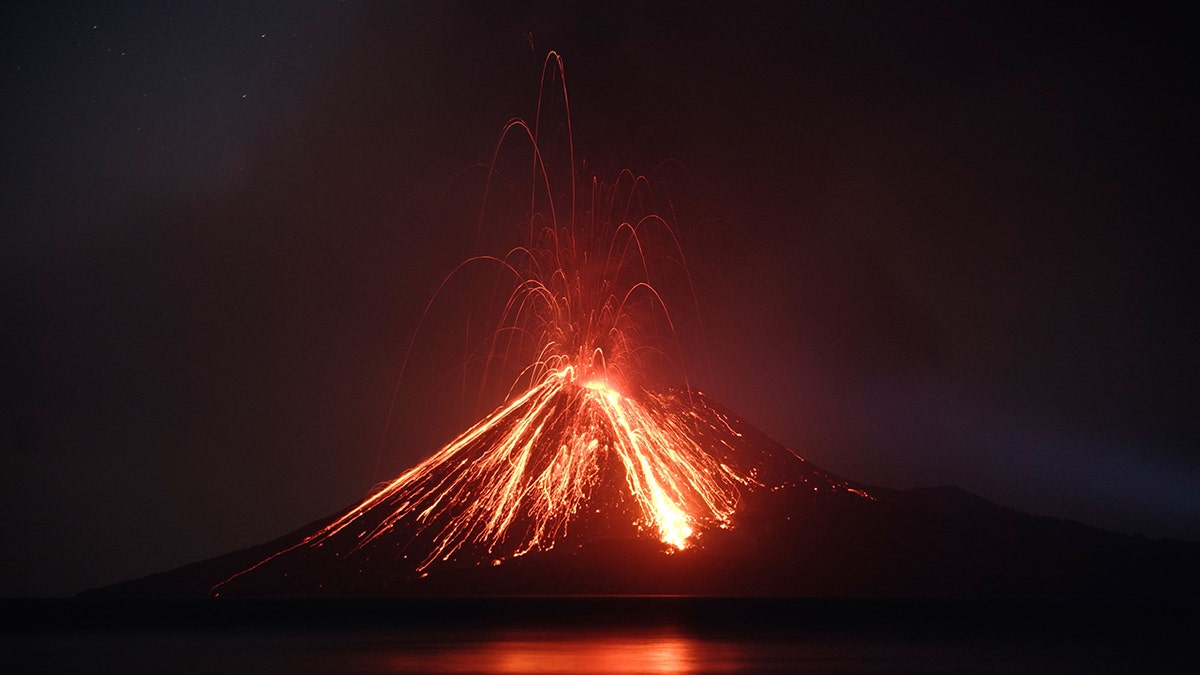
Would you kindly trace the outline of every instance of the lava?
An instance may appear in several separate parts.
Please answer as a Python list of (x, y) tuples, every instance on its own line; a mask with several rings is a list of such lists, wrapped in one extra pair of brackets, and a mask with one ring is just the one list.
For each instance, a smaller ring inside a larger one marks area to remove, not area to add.
[(448, 561), (467, 544), (485, 549), (489, 555), (500, 555), (500, 548), (514, 556), (549, 546), (568, 532), (572, 516), (587, 508), (609, 462), (616, 460), (623, 469), (624, 485), (636, 504), (637, 526), (654, 532), (662, 541), (678, 549), (685, 548), (696, 527), (724, 522), (737, 504), (736, 476), (716, 462), (663, 408), (643, 405), (598, 381), (579, 382), (572, 366), (548, 374), (544, 381), (462, 434), (432, 457), (396, 479), (312, 537), (307, 543), (318, 543), (348, 529), (374, 508), (386, 505), (390, 513), (359, 534), (359, 549), (393, 529), (398, 522), (411, 518), (432, 531), (434, 546), (418, 566), (418, 571), (438, 560)]

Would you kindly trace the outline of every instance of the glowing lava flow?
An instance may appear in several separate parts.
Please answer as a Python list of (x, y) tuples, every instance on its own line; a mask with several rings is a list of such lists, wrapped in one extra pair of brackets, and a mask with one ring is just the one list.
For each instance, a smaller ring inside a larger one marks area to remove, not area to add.
[(578, 382), (572, 367), (550, 374), (544, 381), (459, 436), (431, 458), (400, 477), (312, 537), (315, 542), (335, 535), (383, 504), (390, 513), (359, 533), (358, 549), (390, 531), (399, 522), (410, 517), (432, 531), (434, 546), (417, 568), (451, 558), (466, 545), (485, 548), (491, 555), (520, 555), (536, 548), (548, 548), (568, 530), (572, 516), (585, 509), (612, 458), (623, 468), (625, 484), (636, 505), (637, 527), (654, 530), (664, 543), (683, 549), (698, 525), (724, 522), (737, 503), (736, 478), (709, 456), (677, 422), (597, 381)]
[(368, 559), (382, 554), (399, 569), (419, 574), (436, 563), (456, 562), (500, 564), (503, 560), (571, 540), (573, 527), (586, 530), (588, 536), (654, 536), (671, 549), (685, 549), (704, 527), (725, 527), (739, 500), (739, 486), (759, 485), (752, 476), (730, 467), (738, 461), (722, 457), (736, 452), (733, 441), (739, 436), (713, 409), (700, 414), (701, 404), (669, 394), (647, 394), (641, 403), (598, 379), (580, 380), (573, 366), (549, 373), (543, 381), (472, 427), (427, 460), (386, 485), (369, 498), (293, 546), (232, 577), (223, 584), (292, 551), (328, 548), (335, 557)]

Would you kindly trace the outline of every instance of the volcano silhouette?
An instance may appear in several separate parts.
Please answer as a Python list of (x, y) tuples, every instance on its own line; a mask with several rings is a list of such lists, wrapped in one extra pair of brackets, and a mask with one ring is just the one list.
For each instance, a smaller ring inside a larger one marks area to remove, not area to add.
[(699, 392), (672, 391), (627, 399), (603, 384), (563, 378), (538, 387), (501, 408), (430, 458), (350, 509), (267, 544), (95, 591), (89, 595), (335, 596), (597, 594), (791, 595), (822, 596), (1138, 595), (1197, 594), (1193, 571), (1200, 567), (1200, 545), (1116, 534), (1074, 523), (1016, 513), (953, 487), (897, 491), (852, 483), (812, 465)]
[(510, 576), (500, 568), (565, 553), (569, 558), (599, 548), (658, 558), (681, 556), (724, 531), (738, 529), (738, 513), (760, 492), (791, 491), (810, 501), (835, 494), (860, 500), (872, 498), (864, 490), (828, 474), (757, 433), (701, 393), (672, 391), (627, 398), (603, 381), (577, 379), (568, 368), (493, 413), (426, 461), (294, 544), (216, 586), (213, 593), (244, 593), (270, 588), (285, 592), (396, 592), (408, 588), (436, 587), (484, 567), (488, 577)]

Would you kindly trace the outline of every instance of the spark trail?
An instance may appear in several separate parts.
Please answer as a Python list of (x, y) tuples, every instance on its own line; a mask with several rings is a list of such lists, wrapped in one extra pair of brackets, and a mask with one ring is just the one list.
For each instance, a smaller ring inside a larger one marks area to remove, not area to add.
[[(417, 571), (465, 552), (468, 558), (486, 555), (495, 560), (549, 547), (569, 534), (573, 519), (587, 510), (604, 516), (607, 509), (633, 515), (630, 525), (653, 534), (675, 549), (684, 549), (698, 527), (724, 523), (736, 506), (739, 477), (698, 444), (693, 434), (664, 398), (652, 398), (647, 406), (596, 380), (580, 382), (571, 366), (548, 374), (545, 380), (471, 428), (425, 462), (401, 476), (304, 542), (315, 545), (353, 529), (356, 542), (350, 551), (361, 550), (399, 527), (416, 524), (416, 538), (432, 544), (416, 566)], [(626, 500), (596, 493), (610, 488), (608, 479), (615, 469), (621, 474)]]

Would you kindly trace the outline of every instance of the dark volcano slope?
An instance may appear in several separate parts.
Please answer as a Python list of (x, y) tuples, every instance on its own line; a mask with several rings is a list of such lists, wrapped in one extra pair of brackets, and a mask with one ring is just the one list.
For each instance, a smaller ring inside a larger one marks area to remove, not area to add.
[[(730, 529), (708, 531), (691, 549), (667, 554), (659, 542), (639, 538), (599, 539), (518, 558), (502, 566), (466, 565), (444, 568), (419, 579), (365, 575), (352, 566), (311, 557), (285, 576), (236, 587), (226, 594), (245, 596), (682, 594), (725, 596), (944, 597), (1054, 597), (1067, 596), (1138, 597), (1200, 597), (1195, 571), (1200, 568), (1200, 544), (1117, 534), (1068, 521), (1032, 516), (1003, 508), (953, 486), (896, 491), (873, 488), (874, 501), (849, 498), (839, 492), (816, 498), (799, 490), (747, 495)], [(81, 594), (88, 597), (204, 596), (220, 581), (295, 543), (325, 523), (321, 521), (266, 544)]]
[(730, 596), (934, 597), (1199, 596), (1200, 544), (1122, 535), (1071, 522), (1033, 516), (1001, 507), (953, 486), (896, 490), (854, 484), (812, 465), (703, 396), (677, 412), (693, 419), (694, 439), (721, 466), (740, 478), (737, 506), (727, 523), (701, 528), (682, 551), (629, 526), (627, 510), (609, 509), (614, 523), (597, 523), (594, 516), (552, 546), (507, 558), (502, 565), (487, 554), (462, 556), (422, 570), (413, 565), (426, 543), (408, 520), (400, 519), (392, 535), (355, 551), (330, 538), (318, 546), (302, 542), (349, 510), (265, 544), (146, 577), (86, 592), (84, 596), (204, 596), (216, 592), (225, 597), (666, 594)]

